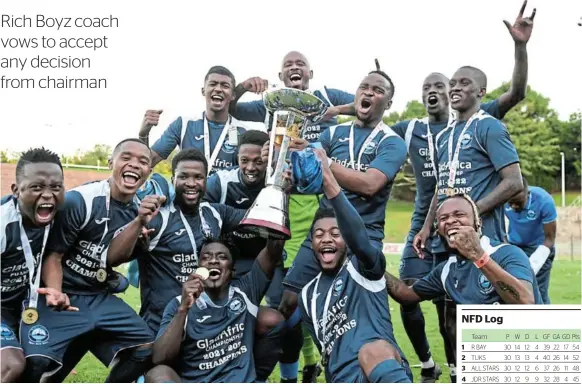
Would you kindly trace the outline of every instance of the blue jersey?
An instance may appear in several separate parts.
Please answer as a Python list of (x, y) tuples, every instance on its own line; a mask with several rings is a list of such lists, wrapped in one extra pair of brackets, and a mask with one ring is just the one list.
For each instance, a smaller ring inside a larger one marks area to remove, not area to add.
[(63, 277), (62, 288), (63, 292), (74, 294), (95, 294), (107, 291), (107, 284), (98, 282), (96, 275), (100, 265), (101, 255), (107, 252), (110, 242), (121, 229), (137, 217), (138, 207), (136, 199), (129, 203), (123, 203), (110, 199), (109, 213), (107, 212), (106, 201), (109, 194), (109, 180), (104, 180), (83, 185), (68, 191), (65, 195), (64, 207), (57, 216), (46, 247), (47, 252), (55, 252), (64, 254), (62, 259)]
[[(258, 122), (264, 122), (266, 117), (266, 109), (262, 100), (252, 101), (253, 102), (238, 103), (235, 111), (234, 116), (242, 120)], [(354, 95), (340, 90), (324, 87), (323, 89), (310, 92), (321, 99), (327, 106), (336, 106), (354, 103)], [(329, 127), (337, 124), (337, 119), (335, 118), (322, 122), (315, 125), (306, 125), (301, 133), (302, 138), (311, 143), (319, 141), (320, 135)], [(271, 124), (269, 124), (269, 131), (271, 128)]]
[(509, 221), (508, 239), (511, 244), (522, 246), (536, 247), (544, 243), (545, 237), (543, 226), (557, 220), (557, 215), (555, 203), (551, 195), (543, 189), (535, 186), (530, 186), (528, 198), (525, 208), (520, 212), (515, 212), (507, 203), (505, 206), (505, 214)]
[[(208, 125), (210, 140), (210, 153), (205, 153), (205, 140), (209, 139), (205, 137), (204, 128), (205, 113), (201, 116), (195, 117), (187, 120), (187, 122), (185, 117), (179, 117), (167, 128), (159, 139), (152, 145), (151, 149), (159, 154), (162, 158), (166, 159), (177, 146), (181, 149), (195, 148), (203, 152), (208, 159), (210, 158), (215, 149), (225, 127), (225, 124), (208, 121)], [(213, 164), (209, 164), (213, 171), (236, 165), (237, 164), (238, 142), (238, 136), (244, 133), (248, 129), (244, 122), (232, 118), (230, 122), (230, 127), (236, 127), (236, 137), (231, 137), (231, 131), (227, 132), (223, 139), (222, 146), (215, 159)]]
[[(446, 261), (441, 263), (428, 275), (416, 282), (412, 287), (417, 294), (425, 300), (433, 299), (447, 294), (455, 304), (505, 304), (492, 284), (478, 268), (465, 259), (461, 259), (456, 256), (452, 256)], [(500, 267), (517, 279), (527, 281), (533, 285), (535, 304), (542, 304), (537, 282), (527, 257), (523, 251), (516, 246), (493, 241), (486, 236), (481, 236), (481, 246)]]
[(386, 262), (384, 254), (372, 246), (367, 238), (365, 226), (343, 193), (329, 201), (335, 211), (339, 229), (347, 246), (354, 251), (353, 255), (348, 254), (345, 262), (336, 274), (321, 272), (301, 290), (298, 306), (302, 316), (302, 320), (318, 347), (323, 360), (327, 362), (325, 369), (326, 382), (355, 383), (361, 372), (358, 360), (359, 350), (367, 343), (378, 340), (384, 340), (395, 346), (404, 361), (405, 357), (395, 341), (388, 304), (385, 275)]
[[(432, 200), (435, 192), (436, 182), (436, 178), (429, 151), (428, 136), (428, 117), (425, 118), (402, 121), (395, 124), (392, 128), (396, 134), (405, 140), (411, 164), (414, 172), (416, 192), (414, 212), (412, 218), (410, 231), (408, 237), (408, 241), (412, 241), (414, 237), (422, 228)], [(499, 119), (502, 118), (499, 108), (497, 98), (496, 100), (482, 104), (481, 107), (484, 111)], [(433, 138), (445, 128), (448, 122), (430, 124), (430, 133)], [(433, 157), (436, 166), (436, 157), (433, 153)]]
[(205, 238), (219, 238), (222, 232), (229, 232), (239, 224), (245, 214), (245, 210), (237, 210), (221, 204), (200, 203), (199, 215), (184, 215), (192, 231), (195, 243), (195, 249), (192, 244), (186, 228), (182, 220), (179, 208), (172, 204), (161, 208), (159, 212), (148, 225), (148, 229), (154, 229), (153, 236), (148, 246), (148, 252), (139, 255), (138, 259), (140, 274), (140, 285), (141, 303), (140, 315), (145, 317), (149, 313), (160, 315), (170, 300), (180, 294), (183, 284), (190, 274), (194, 273), (198, 266), (198, 257)]
[[(238, 280), (231, 283), (227, 299), (222, 303), (214, 303), (204, 292), (188, 312), (185, 327), (185, 335), (181, 343), (180, 352), (175, 365), (177, 373), (183, 380), (192, 382), (251, 383), (256, 379), (253, 349), (257, 316), (261, 300), (267, 289), (270, 281), (257, 262), (249, 273)], [(165, 310), (158, 337), (162, 335), (178, 310), (181, 300), (179, 295), (176, 299), (170, 301)]]
[[(493, 191), (501, 181), (500, 170), (509, 165), (519, 162), (517, 151), (510, 138), (507, 128), (497, 119), (486, 113), (483, 113), (473, 121), (460, 139), (460, 136), (467, 122), (459, 122), (455, 128), (443, 130), (436, 138), (436, 146), (439, 178), (437, 190), (439, 203), (445, 200), (448, 187), (449, 171), (457, 144), (461, 140), (456, 174), (454, 184), (454, 193), (465, 193), (477, 202)], [(503, 208), (502, 204), (491, 212), (482, 215), (483, 227), (483, 234), (500, 242), (505, 240), (505, 226)], [(451, 132), (454, 132), (451, 159), (449, 159), (448, 144)]]
[[(380, 241), (384, 240), (384, 228), (386, 207), (395, 177), (400, 170), (406, 159), (406, 149), (405, 142), (386, 126), (371, 140), (366, 148), (362, 148), (365, 142), (372, 132), (373, 128), (354, 127), (354, 155), (355, 159), (351, 159), (349, 147), (349, 139), (352, 122), (331, 127), (321, 134), (320, 142), (328, 157), (339, 164), (345, 167), (365, 172), (370, 168), (374, 168), (385, 174), (389, 182), (383, 187), (371, 198), (366, 198), (346, 190), (346, 196), (363, 220), (368, 232), (369, 238)], [(324, 197), (320, 201), (320, 207), (330, 207), (328, 199)], [(362, 156), (358, 162), (360, 152)]]
[[(1, 264), (2, 264), (1, 275), (1, 302), (3, 307), (7, 305), (19, 309), (23, 300), (27, 297), (29, 289), (29, 272), (22, 247), (20, 232), (19, 213), (17, 209), (18, 200), (12, 195), (8, 195), (1, 198), (0, 244)], [(45, 229), (44, 227), (34, 227), (30, 228), (25, 226), (26, 235), (29, 241), (32, 253), (34, 257), (34, 266), (37, 268), (41, 259), (42, 246)]]
[[(246, 210), (251, 207), (261, 190), (265, 187), (264, 183), (250, 187), (242, 182), (240, 169), (238, 167), (230, 169), (218, 171), (208, 179), (206, 190), (204, 197), (207, 202), (225, 204), (231, 207)], [(248, 272), (253, 264), (256, 258), (266, 245), (266, 239), (255, 234), (233, 231), (230, 236), (236, 246), (240, 251), (239, 257), (235, 262), (237, 274), (243, 274)]]

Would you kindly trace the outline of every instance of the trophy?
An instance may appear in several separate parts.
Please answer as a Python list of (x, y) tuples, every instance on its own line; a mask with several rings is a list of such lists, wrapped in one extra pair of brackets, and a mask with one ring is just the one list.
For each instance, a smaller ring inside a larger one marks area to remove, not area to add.
[(253, 233), (265, 238), (286, 240), (291, 238), (289, 219), (288, 197), (284, 190), (285, 184), (283, 174), (287, 166), (286, 160), (291, 140), (301, 137), (301, 132), (307, 123), (313, 124), (321, 119), (327, 109), (327, 105), (319, 98), (307, 92), (291, 88), (278, 88), (264, 92), (263, 97), (264, 104), (268, 112), (273, 115), (270, 137), (269, 155), (267, 169), (266, 186), (260, 193), (240, 224), (241, 230)]

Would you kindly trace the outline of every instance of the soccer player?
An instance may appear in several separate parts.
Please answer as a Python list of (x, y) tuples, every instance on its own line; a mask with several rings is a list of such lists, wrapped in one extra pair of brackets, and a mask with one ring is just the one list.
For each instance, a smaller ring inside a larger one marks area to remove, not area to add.
[[(244, 123), (229, 115), (229, 105), (235, 98), (234, 88), (236, 83), (234, 75), (226, 68), (221, 66), (213, 66), (208, 72), (205, 77), (202, 93), (206, 101), (206, 110), (202, 115), (191, 119), (184, 117), (179, 117), (166, 129), (162, 135), (152, 146), (152, 168), (161, 160), (167, 158), (178, 145), (182, 149), (195, 148), (203, 152), (209, 165), (208, 173), (210, 174), (217, 170), (236, 165), (236, 155), (238, 144), (238, 136), (247, 130)], [(147, 143), (149, 139), (149, 131), (158, 124), (162, 110), (148, 110), (145, 114), (139, 134), (139, 138)]]
[[(313, 71), (308, 60), (301, 52), (291, 51), (284, 56), (279, 74), (279, 80), (283, 82), (284, 86), (310, 92), (326, 103), (329, 107), (321, 122), (304, 127), (301, 134), (302, 138), (293, 142), (293, 148), (303, 148), (309, 143), (318, 142), (321, 134), (329, 127), (337, 124), (336, 115), (346, 112), (346, 105), (353, 103), (355, 95), (339, 90), (326, 87), (319, 89), (310, 89), (310, 81), (313, 77)], [(319, 195), (295, 194), (290, 195), (289, 209), (293, 214), (290, 219), (293, 237), (286, 242), (286, 252), (285, 267), (289, 269), (299, 250), (304, 238), (308, 236), (311, 222), (319, 204)], [(231, 113), (236, 117), (243, 120), (268, 123), (266, 109), (262, 100), (245, 103), (235, 102), (247, 91), (259, 93), (266, 89), (266, 81), (259, 78), (252, 78), (236, 86), (236, 100), (231, 105)], [(299, 351), (301, 347), (301, 331), (299, 325), (293, 333), (289, 333), (284, 343), (285, 351), (281, 364), (282, 382), (296, 382), (298, 366)], [(303, 382), (314, 382), (320, 371), (316, 365), (314, 346), (310, 338), (306, 336), (303, 340), (303, 353), (304, 359)], [(272, 127), (268, 124), (268, 131)]]
[(250, 272), (237, 281), (232, 281), (234, 264), (232, 252), (236, 249), (220, 241), (209, 240), (202, 247), (199, 262), (200, 267), (206, 268), (208, 276), (193, 273), (183, 285), (182, 294), (169, 302), (165, 310), (161, 326), (153, 348), (153, 363), (158, 366), (146, 373), (146, 382), (254, 382), (256, 378), (253, 348), (260, 302), (265, 293), (276, 266), (281, 260), (284, 241), (269, 241), (265, 248), (257, 258)]
[[(116, 255), (108, 249), (109, 242), (119, 230), (138, 215), (138, 207), (135, 202), (135, 193), (150, 173), (151, 155), (150, 149), (138, 139), (127, 139), (120, 142), (115, 148), (109, 163), (112, 173), (109, 179), (83, 185), (67, 192), (64, 207), (57, 217), (46, 247), (47, 252), (42, 271), (46, 300), (41, 300), (38, 305), (39, 320), (32, 325), (22, 324), (21, 331), (29, 337), (21, 339), (27, 361), (26, 380), (35, 382), (55, 374), (61, 367), (66, 350), (74, 341), (91, 335), (98, 344), (91, 348), (102, 363), (111, 368), (107, 381), (128, 382), (134, 381), (147, 366), (154, 337), (153, 333), (131, 307), (108, 291), (106, 281)], [(63, 308), (74, 311), (62, 312)]]
[[(450, 256), (446, 262), (441, 263), (428, 275), (418, 280), (411, 286), (387, 273), (387, 284), (390, 295), (397, 301), (403, 304), (415, 303), (424, 300), (430, 300), (446, 294), (456, 304), (541, 304), (542, 302), (537, 283), (526, 256), (519, 247), (497, 241), (483, 234), (477, 206), (467, 194), (449, 196), (442, 202), (436, 213), (437, 223), (437, 230)], [(451, 340), (456, 340), (455, 326), (447, 327), (447, 332)]]
[[(436, 186), (434, 147), (434, 137), (447, 127), (451, 112), (449, 106), (449, 79), (438, 73), (432, 73), (424, 80), (422, 88), (422, 100), (428, 114), (427, 118), (410, 120), (399, 122), (391, 128), (406, 141), (409, 156), (414, 173), (416, 189), (415, 207), (410, 230), (407, 238), (400, 265), (400, 278), (410, 285), (430, 272), (435, 265), (442, 261), (437, 255), (433, 255), (429, 227), (422, 230)], [(522, 8), (514, 25), (508, 27), (515, 44), (515, 62), (510, 89), (495, 100), (481, 105), (481, 109), (498, 119), (502, 119), (506, 113), (525, 97), (527, 86), (527, 71), (528, 67), (526, 45), (531, 34), (532, 26), (528, 21), (533, 19), (523, 17)], [(440, 367), (433, 361), (425, 331), (425, 321), (420, 305), (401, 306), (401, 314), (405, 330), (421, 362), (421, 375), (424, 383), (437, 381), (441, 371)], [(444, 298), (437, 298), (435, 302), (437, 309), (440, 330), (445, 342), (445, 349), (452, 376), (456, 376), (454, 368), (455, 361), (450, 351), (444, 329)], [(451, 379), (455, 383), (456, 377)]]
[(505, 214), (509, 221), (508, 239), (509, 243), (520, 247), (528, 257), (532, 268), (535, 274), (542, 298), (544, 304), (550, 304), (549, 292), (550, 273), (555, 254), (555, 243), (557, 227), (557, 215), (555, 203), (551, 195), (541, 188), (528, 185), (527, 180), (523, 178), (524, 190), (512, 198), (505, 206)]
[(24, 151), (16, 166), (16, 183), (12, 185), (12, 194), (2, 197), (0, 209), (1, 213), (0, 252), (2, 256), (1, 291), (1, 332), (0, 336), (1, 382), (19, 382), (24, 371), (26, 362), (20, 340), (19, 330), (24, 307), (26, 309), (24, 322), (35, 320), (40, 281), (41, 259), (53, 220), (64, 199), (64, 177), (61, 163), (58, 155), (44, 148), (37, 148)]
[(387, 300), (386, 281), (384, 276), (386, 265), (385, 255), (370, 240), (364, 222), (342, 190), (328, 164), (326, 152), (316, 149), (323, 170), (323, 191), (332, 208), (320, 208), (316, 214), (312, 228), (312, 247), (321, 269), (320, 273), (301, 290), (299, 305), (302, 319), (319, 348), (325, 368), (326, 381), (346, 383), (371, 382), (398, 383), (413, 381), (406, 359), (395, 340)]

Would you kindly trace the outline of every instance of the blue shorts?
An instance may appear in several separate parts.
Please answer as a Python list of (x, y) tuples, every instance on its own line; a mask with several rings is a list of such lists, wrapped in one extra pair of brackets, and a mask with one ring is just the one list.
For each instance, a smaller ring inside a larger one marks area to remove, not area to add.
[[(321, 267), (312, 249), (311, 238), (311, 234), (310, 232), (301, 246), (296, 256), (283, 281), (284, 289), (289, 290), (298, 294), (305, 285), (316, 277), (321, 271)], [(383, 242), (380, 240), (370, 239), (371, 244), (382, 252), (383, 246)]]
[(19, 331), (21, 315), (22, 310), (8, 307), (1, 306), (1, 322), (0, 345), (0, 350), (11, 348), (22, 349), (22, 347), (20, 342)]
[(39, 320), (34, 324), (30, 325), (22, 324), (21, 333), (21, 339), (26, 358), (32, 355), (38, 355), (47, 357), (61, 365), (66, 352), (73, 341), (81, 337), (85, 338), (89, 337), (97, 343), (89, 348), (104, 365), (109, 366), (118, 352), (125, 349), (135, 347), (153, 342), (154, 338), (153, 333), (135, 311), (119, 298), (110, 294), (100, 294), (96, 295), (69, 295), (71, 305), (79, 308), (79, 312), (67, 311), (57, 312), (46, 306), (46, 300), (41, 299), (38, 304)]

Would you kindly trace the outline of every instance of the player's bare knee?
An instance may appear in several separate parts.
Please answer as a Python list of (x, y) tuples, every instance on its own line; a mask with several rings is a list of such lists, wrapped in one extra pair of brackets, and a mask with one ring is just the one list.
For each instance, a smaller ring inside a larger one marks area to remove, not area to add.
[(264, 335), (266, 334), (279, 325), (285, 320), (284, 316), (277, 310), (267, 307), (261, 306), (258, 312), (257, 319), (257, 324), (255, 333), (260, 336)]
[(171, 367), (164, 365), (158, 365), (148, 371), (145, 376), (145, 383), (158, 383), (179, 382), (181, 381), (179, 377), (175, 371)]
[(399, 352), (391, 344), (384, 340), (375, 340), (377, 341), (370, 342), (363, 345), (358, 354), (358, 360), (360, 365), (366, 374), (369, 375), (377, 365), (386, 360), (393, 359), (401, 363), (401, 358)]
[(279, 312), (281, 312), (286, 319), (289, 319), (295, 310), (297, 306), (298, 300), (298, 296), (295, 292), (285, 289), (282, 296), (281, 303), (279, 307)]
[(17, 382), (21, 382), (21, 376), (25, 369), (26, 364), (26, 360), (23, 353), (21, 349), (6, 349), (1, 352), (1, 382), (6, 383)]

